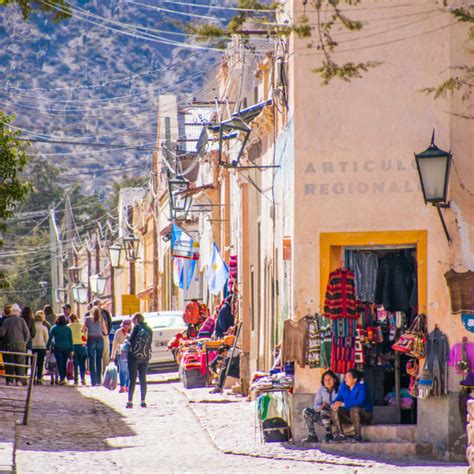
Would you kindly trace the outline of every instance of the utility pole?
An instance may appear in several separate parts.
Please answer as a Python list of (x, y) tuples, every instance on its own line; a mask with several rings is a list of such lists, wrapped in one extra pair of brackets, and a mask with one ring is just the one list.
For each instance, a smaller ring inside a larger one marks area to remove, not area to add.
[[(73, 240), (74, 236), (73, 229), (73, 213), (71, 204), (69, 194), (65, 197), (65, 225), (66, 231), (65, 231), (67, 246), (66, 244), (67, 254), (67, 265), (69, 270), (73, 266), (75, 261), (74, 259)], [(72, 284), (70, 272), (68, 272), (67, 297), (67, 302), (70, 303), (72, 302)]]
[(61, 302), (60, 290), (64, 288), (63, 270), (59, 235), (56, 223), (54, 206), (54, 202), (49, 209), (50, 246), (51, 260), (51, 268), (52, 302), (53, 310), (57, 313), (59, 313)]
[(87, 295), (88, 303), (90, 303), (92, 298), (91, 286), (90, 282), (90, 278), (92, 275), (92, 260), (91, 251), (89, 247), (86, 242), (87, 262), (87, 287), (88, 291)]

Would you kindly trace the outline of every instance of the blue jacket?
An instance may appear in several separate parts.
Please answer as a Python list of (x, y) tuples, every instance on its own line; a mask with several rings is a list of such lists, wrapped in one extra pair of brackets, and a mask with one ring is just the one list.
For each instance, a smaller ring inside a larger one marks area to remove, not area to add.
[(230, 304), (226, 301), (219, 312), (215, 327), (215, 333), (218, 338), (222, 338), (227, 330), (234, 325), (234, 317), (232, 314), (232, 310)]
[(344, 403), (344, 407), (348, 412), (351, 407), (359, 407), (363, 408), (367, 412), (372, 412), (372, 405), (369, 396), (367, 392), (366, 384), (357, 382), (352, 390), (344, 383), (342, 384), (334, 401), (341, 401)]

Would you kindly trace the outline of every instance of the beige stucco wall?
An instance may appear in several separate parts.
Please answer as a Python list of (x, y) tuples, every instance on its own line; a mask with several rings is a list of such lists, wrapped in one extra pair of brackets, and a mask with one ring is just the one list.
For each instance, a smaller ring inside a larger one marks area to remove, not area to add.
[[(345, 83), (335, 80), (329, 86), (321, 86), (319, 77), (310, 70), (318, 65), (321, 57), (317, 50), (304, 48), (307, 41), (297, 40), (290, 75), (294, 108), (295, 143), (294, 293), (294, 317), (302, 317), (309, 311), (320, 311), (319, 236), (321, 232), (377, 231), (390, 230), (428, 230), (428, 314), (430, 328), (436, 323), (451, 336), (452, 343), (458, 342), (464, 333), (458, 317), (450, 315), (448, 292), (443, 274), (452, 267), (459, 271), (467, 269), (472, 263), (468, 256), (474, 250), (473, 228), (474, 222), (472, 197), (461, 189), (458, 176), (453, 171), (449, 195), (464, 223), (460, 233), (455, 221), (456, 215), (452, 208), (443, 212), (454, 243), (449, 247), (435, 208), (424, 205), (413, 154), (428, 147), (432, 131), (436, 128), (436, 143), (441, 149), (452, 150), (457, 170), (465, 185), (472, 188), (472, 135), (468, 135), (471, 124), (448, 113), (464, 105), (447, 98), (436, 101), (419, 92), (423, 87), (434, 85), (446, 78), (450, 65), (470, 60), (459, 41), (466, 36), (466, 28), (454, 22), (453, 17), (437, 9), (436, 3), (431, 1), (416, 2), (405, 8), (381, 8), (394, 2), (368, 2), (363, 2), (363, 11), (350, 13), (368, 21), (368, 31), (342, 37), (340, 48), (350, 50), (346, 53), (334, 55), (336, 59), (357, 61), (380, 60), (383, 64), (367, 73), (363, 79)], [(409, 15), (424, 11), (420, 16), (406, 16), (405, 23), (414, 23), (390, 32), (392, 20), (379, 20), (384, 17)], [(300, 377), (300, 390), (313, 390), (315, 385), (315, 377)]]

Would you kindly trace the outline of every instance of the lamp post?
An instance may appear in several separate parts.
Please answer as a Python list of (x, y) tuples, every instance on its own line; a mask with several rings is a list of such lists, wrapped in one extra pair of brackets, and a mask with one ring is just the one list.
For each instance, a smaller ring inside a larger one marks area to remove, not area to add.
[(135, 263), (138, 257), (139, 243), (139, 239), (134, 236), (135, 235), (131, 235), (122, 239), (125, 252), (125, 256), (128, 262), (129, 260), (130, 280), (130, 294), (136, 294)]
[(435, 131), (433, 130), (430, 146), (424, 151), (419, 153), (415, 153), (415, 158), (424, 199), (425, 204), (431, 203), (436, 208), (439, 216), (448, 242), (452, 241), (442, 214), (441, 208), (449, 208), (450, 206), (447, 196), (448, 191), (450, 170), (452, 158), (451, 153), (440, 149), (434, 144)]
[(115, 308), (116, 310), (115, 301), (115, 269), (123, 267), (124, 263), (125, 254), (123, 248), (118, 242), (109, 246), (108, 250), (110, 265), (111, 290), (112, 306), (112, 315), (115, 315)]

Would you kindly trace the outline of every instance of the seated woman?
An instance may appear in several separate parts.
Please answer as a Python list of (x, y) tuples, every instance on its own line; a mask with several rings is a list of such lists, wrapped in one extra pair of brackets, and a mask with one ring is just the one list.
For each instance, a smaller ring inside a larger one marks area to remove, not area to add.
[(312, 442), (314, 443), (319, 441), (315, 430), (315, 424), (323, 426), (325, 430), (325, 441), (328, 442), (332, 439), (332, 428), (331, 405), (336, 398), (339, 385), (336, 375), (331, 371), (329, 370), (324, 372), (321, 379), (321, 386), (317, 393), (312, 407), (305, 408), (303, 412), (303, 416), (308, 432), (308, 436), (303, 442)]
[(335, 400), (331, 405), (332, 411), (332, 417), (337, 433), (333, 440), (336, 442), (345, 442), (347, 439), (343, 431), (343, 424), (352, 424), (355, 431), (354, 442), (362, 442), (361, 429), (361, 424), (370, 424), (372, 420), (372, 407), (366, 386), (362, 380), (362, 374), (355, 369), (351, 369), (345, 375), (345, 382), (341, 386)]

